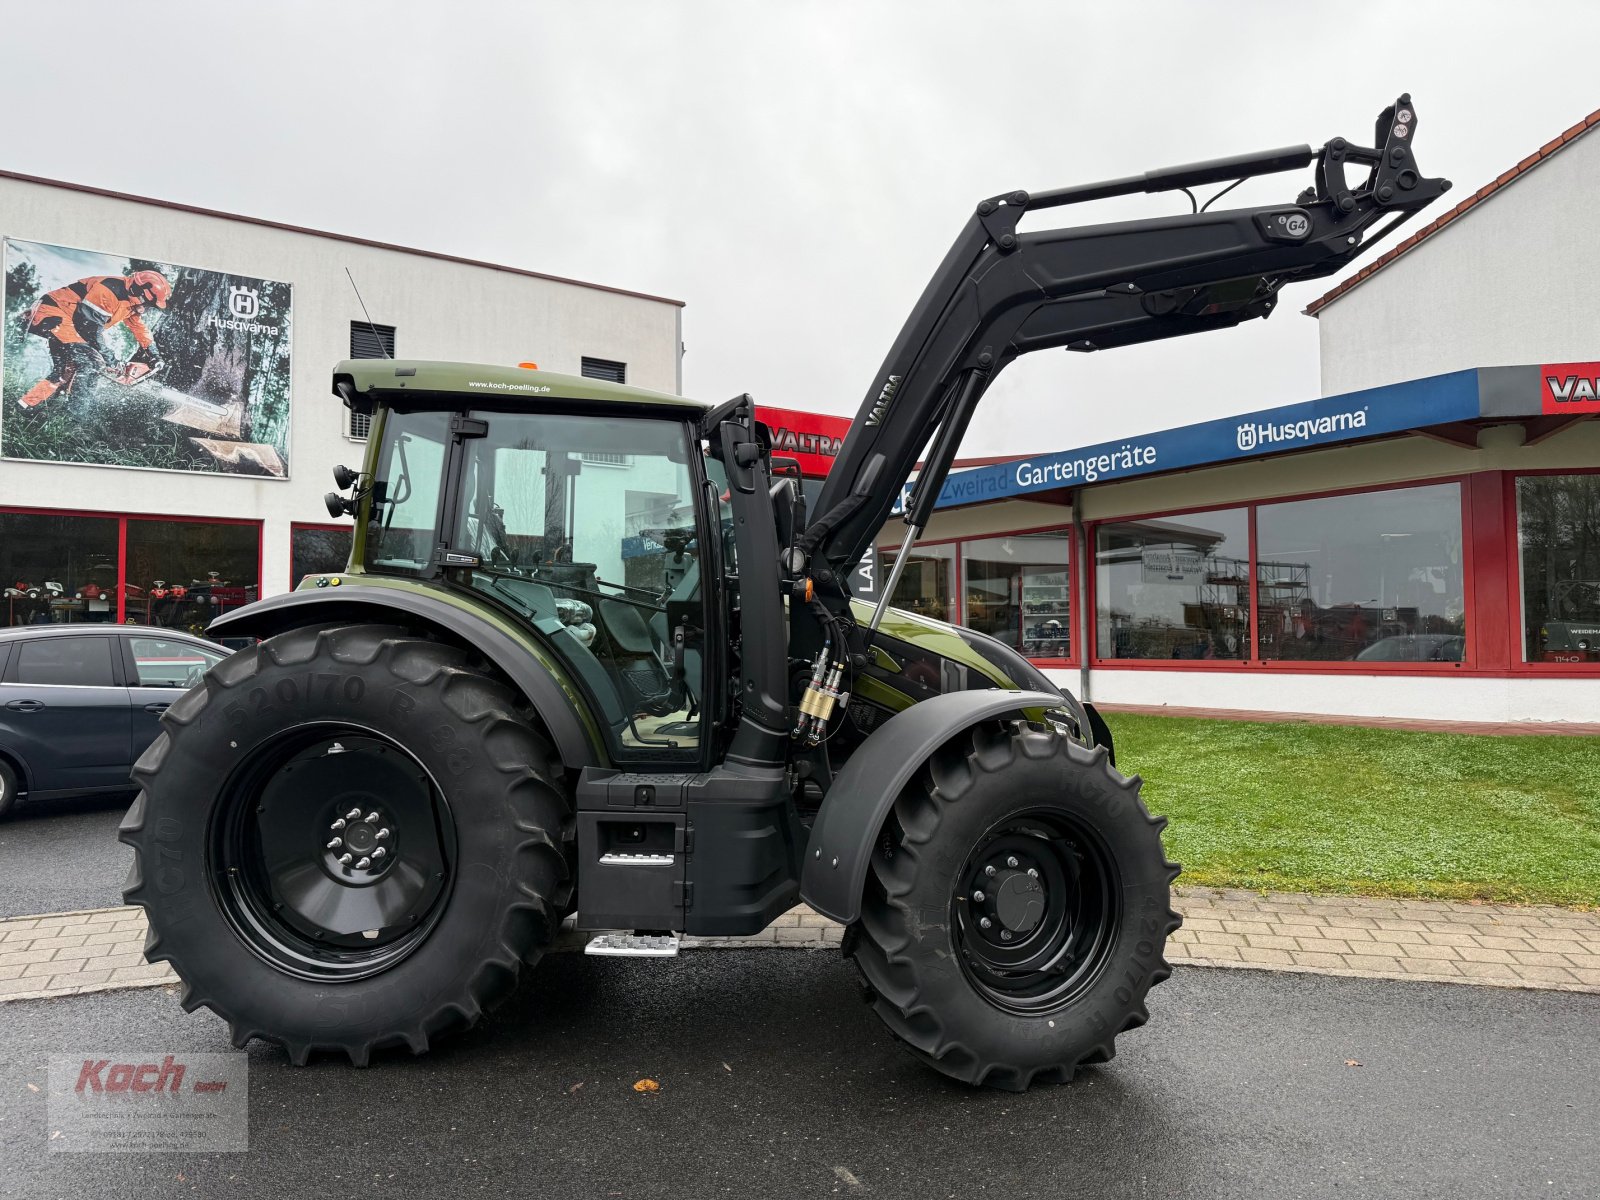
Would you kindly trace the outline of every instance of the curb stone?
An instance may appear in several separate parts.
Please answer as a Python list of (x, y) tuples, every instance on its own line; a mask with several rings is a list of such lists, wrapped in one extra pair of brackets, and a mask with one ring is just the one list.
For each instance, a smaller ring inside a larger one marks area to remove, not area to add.
[[(1548, 907), (1403, 900), (1356, 896), (1274, 893), (1181, 886), (1174, 889), (1175, 904), (1186, 920), (1168, 942), (1167, 959), (1175, 966), (1205, 966), (1530, 989), (1600, 993), (1600, 913)], [(0, 1003), (177, 984), (169, 965), (143, 962), (145, 927), (142, 909), (123, 907), (0, 919)], [(803, 906), (785, 912), (761, 933), (747, 937), (684, 937), (683, 949), (831, 949), (839, 947), (844, 927)], [(557, 940), (555, 951), (580, 950), (586, 936), (567, 926)]]

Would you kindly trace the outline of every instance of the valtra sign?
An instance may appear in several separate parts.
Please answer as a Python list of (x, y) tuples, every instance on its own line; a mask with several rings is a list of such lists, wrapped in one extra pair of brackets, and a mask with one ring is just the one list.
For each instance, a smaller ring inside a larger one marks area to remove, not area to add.
[(1546, 365), (1541, 368), (1542, 390), (1542, 410), (1545, 414), (1574, 416), (1600, 414), (1600, 362)]
[(768, 425), (772, 433), (774, 457), (798, 459), (803, 474), (808, 477), (821, 478), (827, 475), (840, 449), (851, 422), (848, 418), (757, 405), (756, 418)]

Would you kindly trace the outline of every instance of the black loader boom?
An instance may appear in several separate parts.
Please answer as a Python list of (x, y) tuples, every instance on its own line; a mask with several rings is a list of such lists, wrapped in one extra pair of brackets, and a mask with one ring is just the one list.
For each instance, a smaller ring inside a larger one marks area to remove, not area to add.
[[(1404, 93), (1377, 118), (1373, 148), (1334, 138), (1317, 151), (1305, 144), (1034, 194), (1018, 190), (983, 200), (931, 279), (869, 388), (830, 475), (801, 549), (842, 568), (866, 552), (931, 437), (932, 445), (905, 514), (910, 542), (925, 525), (975, 407), (996, 374), (1020, 354), (1057, 347), (1093, 351), (1224, 328), (1272, 314), (1283, 285), (1333, 274), (1450, 188), (1449, 180), (1421, 176), (1412, 150), (1418, 123), (1411, 97)], [(1023, 215), (1096, 199), (1166, 191), (1186, 191), (1195, 210), (1185, 215), (1019, 233)], [(1196, 203), (1191, 188), (1302, 168), (1316, 162), (1315, 183), (1289, 204), (1217, 211)], [(1349, 178), (1351, 167), (1366, 169), (1365, 178)]]

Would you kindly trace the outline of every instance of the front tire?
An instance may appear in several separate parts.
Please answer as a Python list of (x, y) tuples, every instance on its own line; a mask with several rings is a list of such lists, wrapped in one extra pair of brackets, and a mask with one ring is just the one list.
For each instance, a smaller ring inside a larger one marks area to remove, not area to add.
[(299, 1065), (316, 1049), (339, 1050), (363, 1066), (374, 1049), (401, 1044), (420, 1054), (439, 1033), (469, 1026), (513, 989), (523, 964), (533, 964), (554, 938), (572, 891), (571, 809), (565, 781), (548, 742), (518, 713), (514, 694), (475, 668), (466, 653), (387, 626), (348, 626), (286, 632), (223, 661), (167, 711), (162, 732), (134, 769), (142, 790), (119, 831), (136, 856), (123, 897), (145, 908), (150, 927), (145, 957), (170, 963), (184, 983), (184, 1008), (208, 1007), (229, 1023), (236, 1046), (256, 1037), (279, 1043)]
[(1144, 996), (1171, 973), (1162, 955), (1166, 937), (1182, 923), (1170, 906), (1170, 885), (1180, 869), (1165, 858), (1159, 836), (1166, 819), (1151, 817), (1138, 797), (1139, 781), (1116, 773), (1103, 746), (1090, 751), (1058, 732), (1018, 723), (977, 726), (936, 753), (899, 796), (873, 857), (860, 919), (847, 930), (844, 949), (860, 969), (869, 1002), (895, 1035), (923, 1062), (960, 1081), (1020, 1091), (1036, 1080), (1068, 1082), (1079, 1066), (1111, 1060), (1116, 1035), (1148, 1020)]

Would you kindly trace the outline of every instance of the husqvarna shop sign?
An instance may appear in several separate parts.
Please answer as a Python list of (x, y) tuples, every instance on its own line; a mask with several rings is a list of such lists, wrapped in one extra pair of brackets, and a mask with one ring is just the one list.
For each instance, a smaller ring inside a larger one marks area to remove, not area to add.
[[(1462, 371), (1195, 424), (1134, 438), (1021, 459), (951, 474), (941, 493), (937, 507), (952, 507), (1040, 492), (1341, 443), (1483, 417), (1536, 415), (1551, 408), (1549, 379), (1572, 394), (1579, 389), (1560, 373), (1571, 375), (1594, 364), (1578, 364), (1571, 370), (1557, 366), (1543, 367), (1537, 377), (1532, 368), (1487, 368)], [(906, 485), (895, 511), (902, 511), (912, 485)]]

